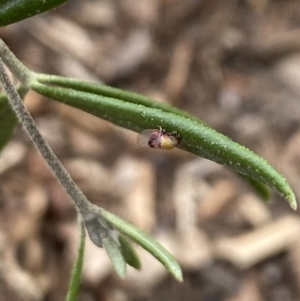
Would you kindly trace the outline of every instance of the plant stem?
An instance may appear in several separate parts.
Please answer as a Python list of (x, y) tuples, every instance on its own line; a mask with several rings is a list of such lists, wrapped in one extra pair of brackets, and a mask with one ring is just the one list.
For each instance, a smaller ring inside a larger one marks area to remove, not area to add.
[(30, 70), (23, 65), (9, 49), (3, 41), (4, 40), (0, 39), (0, 57), (3, 61), (4, 63), (10, 70), (14, 76), (23, 86), (27, 87), (29, 82), (34, 75)]
[(58, 159), (40, 133), (32, 117), (25, 107), (21, 98), (11, 81), (5, 70), (5, 65), (8, 67), (15, 77), (19, 80), (22, 89), (28, 90), (29, 84), (36, 81), (35, 75), (18, 60), (1, 39), (0, 40), (0, 83), (7, 95), (10, 105), (29, 136), (46, 161), (48, 165), (59, 182), (66, 191), (75, 205), (77, 211), (81, 214), (87, 230), (91, 239), (97, 246), (102, 247), (102, 237), (110, 236), (112, 226), (96, 211), (94, 206), (90, 203)]
[(77, 257), (74, 265), (73, 266), (71, 277), (69, 284), (68, 295), (67, 293), (66, 301), (73, 301), (77, 300), (79, 292), (80, 286), (81, 275), (83, 266), (83, 262), (85, 243), (85, 237), (86, 235), (84, 222), (80, 220), (79, 219), (80, 235), (80, 241), (77, 253)]
[(15, 112), (23, 126), (34, 143), (43, 156), (50, 167), (52, 171), (60, 183), (71, 197), (79, 211), (85, 216), (89, 213), (85, 210), (91, 206), (89, 202), (57, 158), (47, 143), (43, 138), (37, 128), (36, 124), (24, 105), (22, 100), (10, 80), (4, 68), (3, 62), (0, 58), (0, 80), (1, 84), (7, 95), (10, 104), (12, 108)]

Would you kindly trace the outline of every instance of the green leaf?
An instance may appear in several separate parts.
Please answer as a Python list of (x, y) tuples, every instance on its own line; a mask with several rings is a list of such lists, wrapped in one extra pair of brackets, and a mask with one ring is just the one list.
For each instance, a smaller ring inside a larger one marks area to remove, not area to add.
[(201, 121), (194, 116), (185, 111), (181, 110), (177, 108), (162, 102), (156, 102), (152, 99), (146, 96), (112, 87), (97, 83), (86, 82), (76, 79), (44, 74), (36, 74), (36, 77), (39, 82), (53, 85), (57, 85), (61, 87), (69, 88), (73, 89), (77, 91), (88, 92), (90, 93), (117, 99), (132, 103), (144, 105), (144, 106), (163, 110), (163, 111), (172, 113), (187, 117), (201, 122)]
[(109, 236), (102, 237), (102, 243), (113, 265), (115, 270), (120, 277), (125, 278), (126, 274), (126, 262), (123, 256), (118, 244), (113, 237)]
[[(119, 89), (101, 84), (86, 82), (76, 79), (70, 78), (66, 78), (59, 76), (43, 74), (37, 74), (37, 80), (42, 83), (56, 85), (60, 87), (71, 88), (75, 90), (80, 91), (87, 92), (99, 95), (117, 99), (137, 104), (140, 104), (148, 107), (160, 109), (164, 111), (176, 114), (187, 117), (191, 119), (197, 120), (198, 122), (203, 124), (202, 121), (186, 112), (162, 102), (154, 102), (151, 98), (135, 93)], [(270, 198), (270, 190), (261, 182), (240, 174), (242, 178), (247, 182), (262, 199), (266, 200)]]
[(35, 15), (40, 14), (60, 5), (66, 2), (68, 0), (2, 0), (0, 3), (0, 26), (5, 26), (25, 19)]
[(125, 260), (127, 264), (138, 270), (141, 268), (141, 264), (139, 258), (134, 249), (129, 242), (123, 235), (119, 235), (120, 249)]
[(18, 120), (15, 114), (12, 110), (9, 105), (6, 96), (2, 95), (0, 95), (0, 151), (1, 151), (3, 147), (7, 144), (11, 137), (18, 122)]
[(158, 260), (162, 263), (173, 276), (176, 280), (182, 281), (182, 273), (181, 269), (179, 265), (172, 255), (161, 245), (151, 237), (142, 231), (120, 218), (104, 210), (99, 208), (100, 211), (103, 217), (120, 232), (126, 235), (149, 252)]
[(172, 113), (159, 109), (143, 105), (75, 90), (55, 87), (48, 87), (37, 82), (33, 82), (29, 84), (32, 89), (41, 94), (82, 110), (126, 128), (139, 132), (148, 129), (155, 129), (161, 127), (168, 132), (176, 132), (179, 136), (181, 141), (178, 147), (182, 149), (226, 166), (240, 173), (263, 183), (275, 190), (287, 200), (292, 208), (296, 209), (297, 205), (295, 195), (284, 177), (277, 172), (268, 162), (251, 151), (196, 120), (177, 114)]
[(66, 301), (76, 301), (79, 293), (80, 286), (80, 282), (83, 264), (84, 251), (86, 234), (85, 229), (84, 223), (82, 221), (80, 224), (80, 242), (79, 246), (76, 260), (73, 267), (67, 296)]
[(262, 200), (267, 201), (269, 201), (270, 197), (270, 191), (269, 187), (268, 187), (261, 182), (258, 181), (243, 175), (241, 175), (242, 179), (249, 184), (252, 188)]
[(102, 215), (97, 206), (91, 205), (81, 210), (83, 221), (88, 233), (91, 240), (95, 245), (101, 248), (104, 247), (113, 265), (115, 270), (120, 277), (124, 278), (126, 274), (126, 262), (121, 251), (120, 246), (121, 246), (118, 237), (118, 232), (114, 228)]

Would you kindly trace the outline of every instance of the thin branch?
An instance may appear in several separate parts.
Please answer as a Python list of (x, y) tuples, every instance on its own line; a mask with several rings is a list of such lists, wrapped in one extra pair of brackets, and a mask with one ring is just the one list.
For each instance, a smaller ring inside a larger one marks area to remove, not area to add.
[(2, 86), (6, 93), (13, 110), (14, 110), (20, 121), (30, 137), (48, 164), (55, 176), (70, 196), (78, 209), (84, 216), (88, 215), (88, 209), (91, 205), (84, 195), (80, 190), (68, 173), (62, 165), (47, 143), (43, 138), (37, 128), (36, 124), (24, 105), (22, 100), (10, 80), (5, 70), (4, 65), (2, 60), (0, 58), (0, 81)]
[(31, 78), (34, 76), (32, 72), (21, 63), (9, 49), (3, 41), (4, 40), (0, 39), (0, 56), (4, 63), (10, 70), (14, 76), (22, 85), (27, 87), (27, 85)]

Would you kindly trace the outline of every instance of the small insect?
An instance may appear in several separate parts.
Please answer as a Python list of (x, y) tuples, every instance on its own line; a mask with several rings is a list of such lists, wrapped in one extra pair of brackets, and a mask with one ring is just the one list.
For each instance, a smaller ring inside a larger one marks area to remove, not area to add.
[(165, 149), (170, 150), (177, 146), (180, 142), (180, 139), (178, 135), (174, 133), (169, 133), (164, 130), (160, 127), (159, 129), (151, 129), (142, 131), (138, 136), (137, 141), (138, 145), (142, 147), (161, 148)]

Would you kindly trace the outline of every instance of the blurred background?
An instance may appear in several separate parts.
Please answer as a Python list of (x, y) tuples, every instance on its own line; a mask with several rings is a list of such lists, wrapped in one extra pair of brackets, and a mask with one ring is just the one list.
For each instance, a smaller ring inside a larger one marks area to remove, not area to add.
[[(300, 104), (300, 1), (294, 0), (201, 0), (90, 0), (84, 1), (72, 0), (50, 12), (1, 29), (0, 36), (23, 63), (35, 71), (72, 77), (98, 82), (144, 94), (190, 112), (211, 126), (264, 157), (286, 177), (300, 200)], [(300, 301), (300, 221), (298, 212), (293, 212), (282, 198), (273, 193), (270, 204), (263, 203), (253, 191), (238, 176), (222, 166), (179, 150), (168, 151), (139, 148), (136, 142), (137, 134), (33, 93), (28, 93), (25, 102), (44, 136), (79, 186), (92, 202), (117, 214), (154, 236), (177, 258), (184, 271), (184, 283), (179, 283), (170, 277), (165, 269), (143, 250), (137, 248), (144, 268), (138, 272), (128, 267), (128, 277), (124, 281), (116, 275), (104, 251), (95, 247), (87, 240), (80, 301), (157, 301), (161, 300), (240, 301)], [(0, 290), (1, 300), (40, 301), (55, 301), (64, 300), (78, 241), (77, 233), (76, 212), (66, 194), (58, 184), (23, 130), (19, 127), (0, 157)]]

